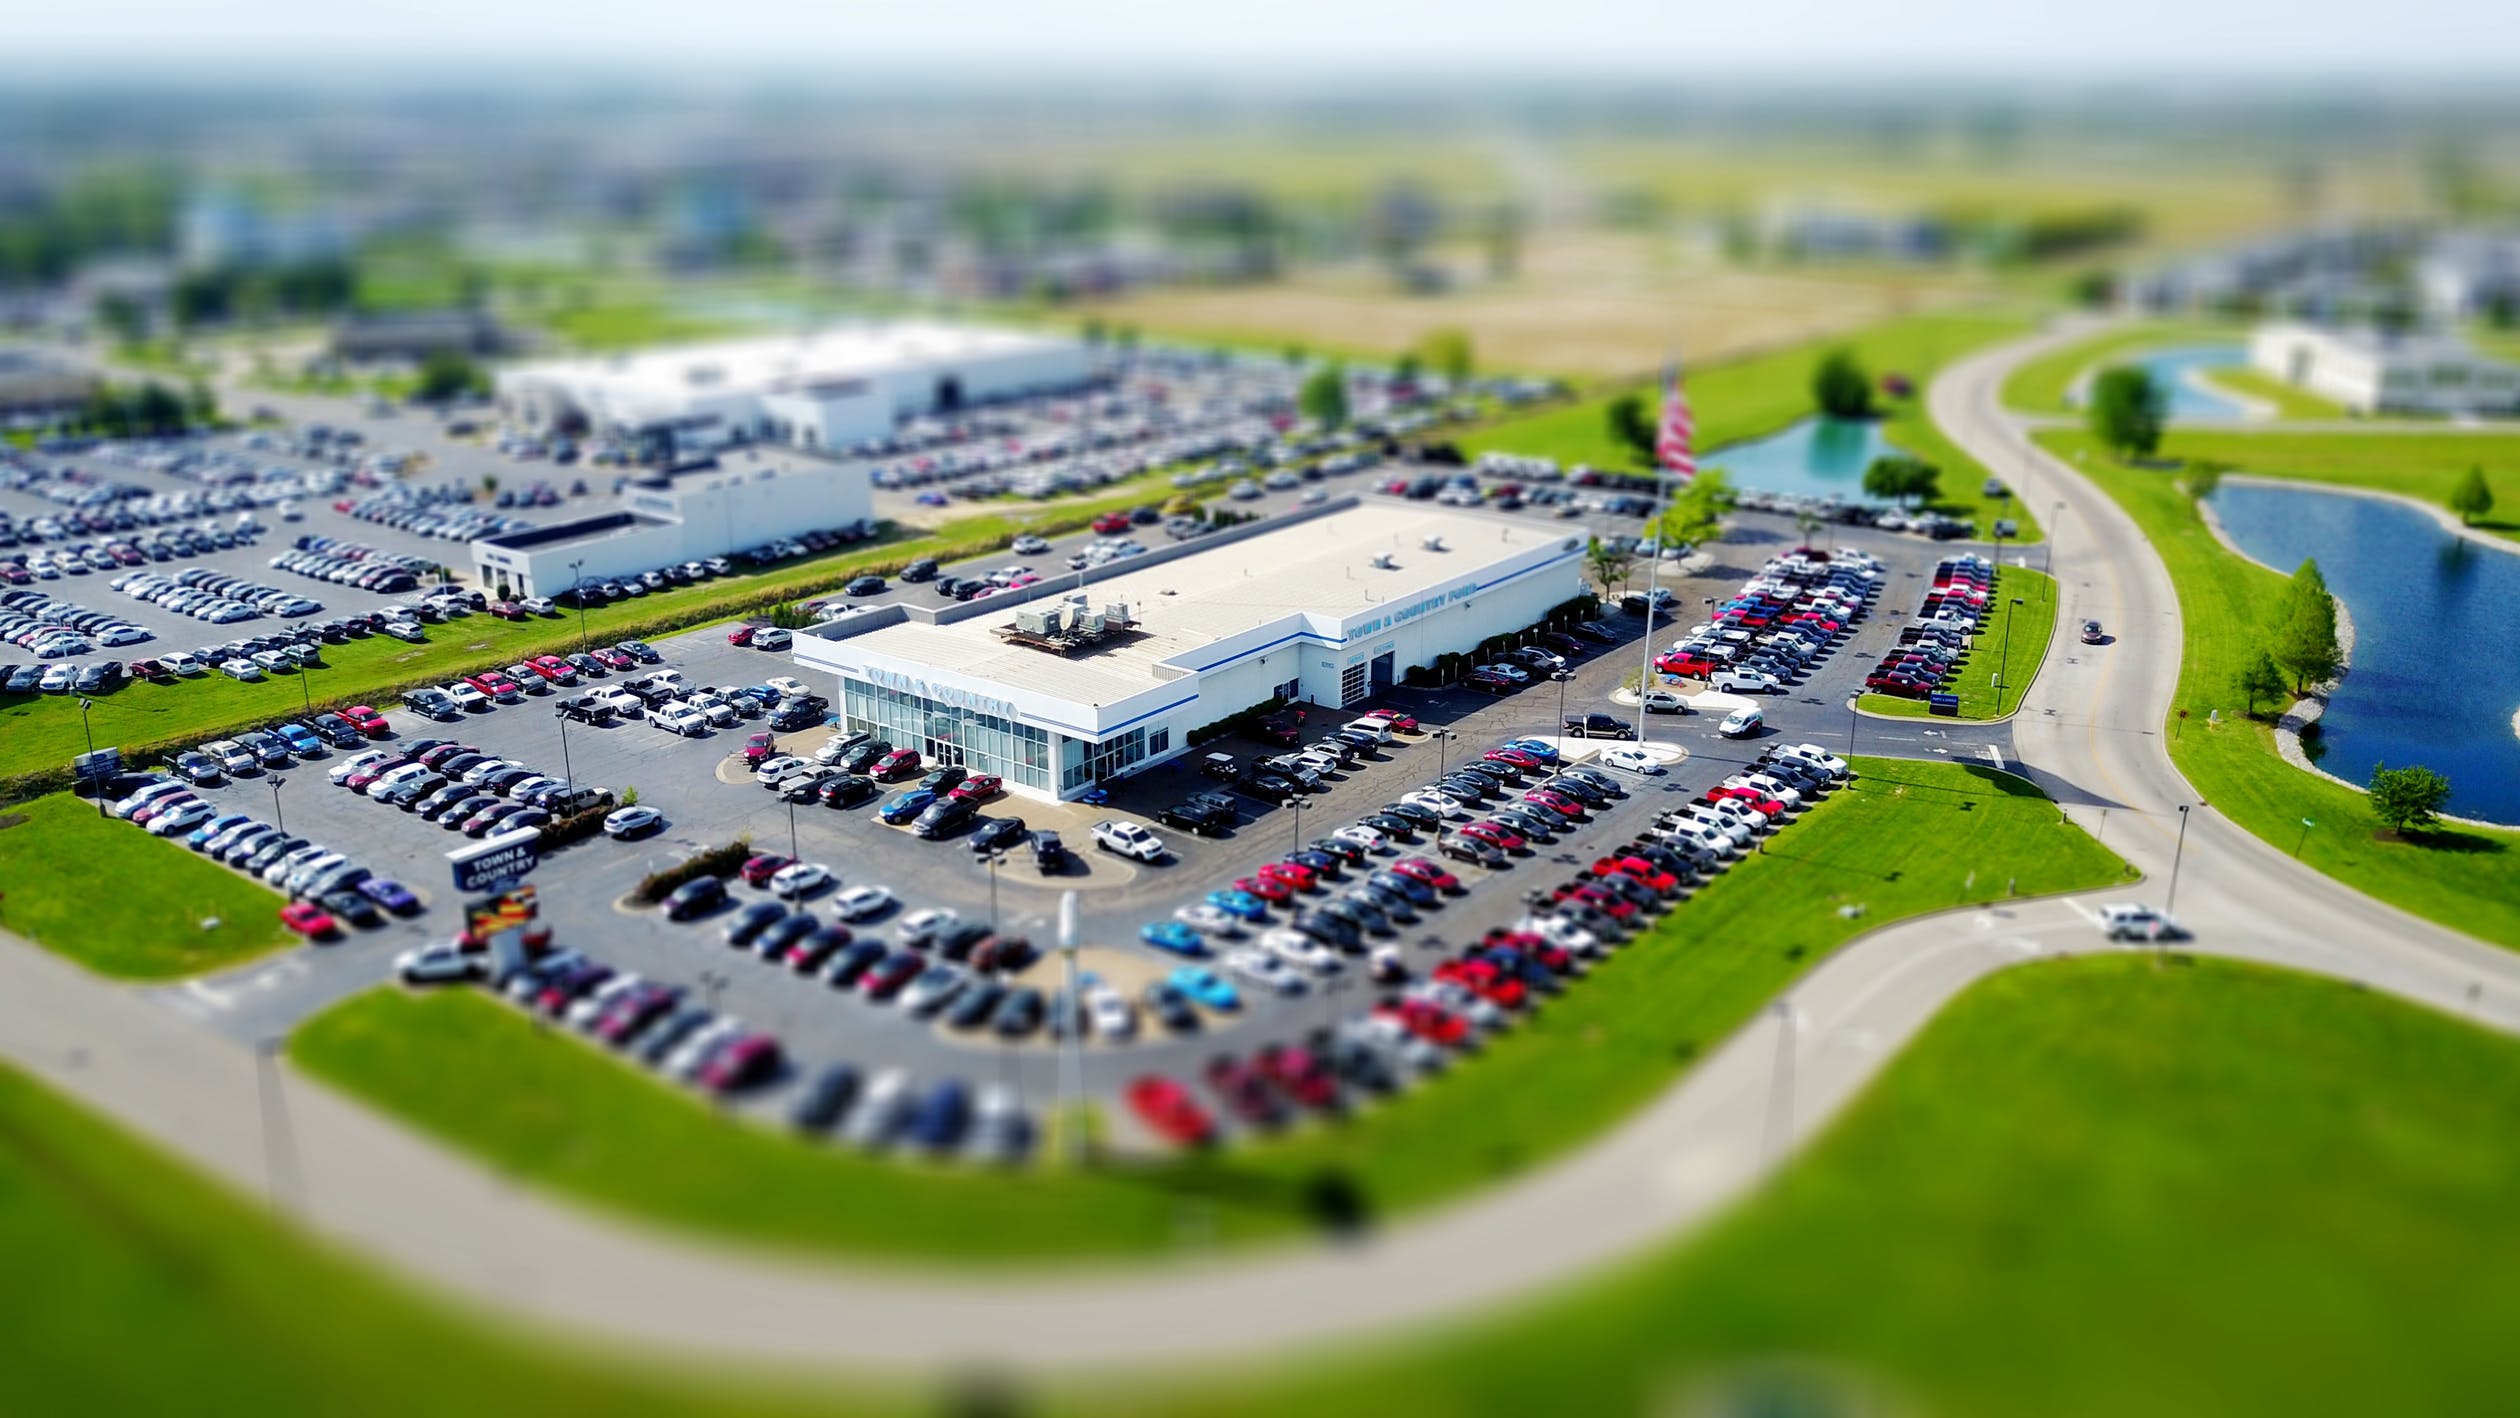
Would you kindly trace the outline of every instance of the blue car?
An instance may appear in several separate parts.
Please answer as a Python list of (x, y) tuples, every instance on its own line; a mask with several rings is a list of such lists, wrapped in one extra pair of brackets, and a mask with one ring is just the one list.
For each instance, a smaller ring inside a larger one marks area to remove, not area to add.
[(1181, 966), (1169, 973), (1167, 980), (1172, 986), (1199, 1003), (1218, 1010), (1235, 1010), (1239, 1008), (1239, 997), (1233, 986), (1206, 968), (1194, 966)]
[(1558, 750), (1546, 740), (1534, 738), (1522, 738), (1508, 741), (1503, 747), (1518, 749), (1539, 759), (1544, 763), (1554, 764), (1561, 758)]
[(1155, 921), (1141, 927), (1140, 936), (1147, 943), (1176, 954), (1194, 956), (1204, 954), (1204, 942), (1198, 932), (1185, 924), (1177, 921)]
[(1223, 888), (1209, 892), (1205, 898), (1206, 903), (1239, 919), (1251, 922), (1261, 922), (1267, 918), (1267, 903), (1254, 894), (1234, 888)]
[(359, 883), (358, 890), (383, 909), (399, 915), (411, 913), (419, 909), (421, 903), (415, 894), (398, 882), (383, 878), (370, 878)]
[(254, 820), (249, 814), (237, 813), (218, 816), (196, 828), (186, 838), (187, 845), (197, 851), (203, 849), (209, 841), (223, 833), (242, 826)]
[(309, 728), (295, 723), (286, 723), (276, 727), (274, 731), (286, 744), (291, 751), (302, 757), (320, 755), (324, 750), (323, 740)]
[(879, 810), (880, 819), (889, 825), (900, 825), (910, 822), (936, 800), (936, 793), (926, 789), (910, 789), (896, 795)]

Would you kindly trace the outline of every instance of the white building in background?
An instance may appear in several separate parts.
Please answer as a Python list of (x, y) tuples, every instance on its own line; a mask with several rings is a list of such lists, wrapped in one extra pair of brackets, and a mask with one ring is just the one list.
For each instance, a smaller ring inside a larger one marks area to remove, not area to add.
[(2520, 368), (2487, 358), (2462, 341), (2441, 335), (2387, 336), (2371, 330), (2331, 328), (2294, 323), (2262, 325), (2250, 339), (2250, 364), (2263, 372), (2339, 404), (2355, 414), (2414, 413), (2450, 416), (2520, 414)]
[(622, 438), (648, 452), (684, 456), (752, 442), (777, 442), (808, 450), (841, 450), (890, 434), (904, 417), (954, 413), (969, 406), (1074, 388), (1089, 378), (1088, 352), (1079, 341), (1004, 330), (922, 321), (843, 326), (809, 334), (749, 339), (518, 365), (496, 374), (497, 401), (508, 420), (532, 430), (575, 429)]
[(556, 596), (582, 581), (596, 583), (752, 548), (808, 531), (848, 529), (872, 517), (871, 485), (866, 469), (813, 461), (791, 467), (740, 459), (722, 465), (637, 476), (628, 481), (615, 510), (562, 523), (478, 539), (469, 544), (480, 585), (516, 596)]
[(1532, 624), (1581, 592), (1585, 537), (1562, 527), (1379, 501), (1339, 504), (1290, 525), (1256, 526), (1109, 565), (1093, 580), (1061, 575), (1018, 596), (992, 597), (938, 610), (898, 605), (855, 614), (796, 637), (799, 675), (832, 674), (845, 724), (935, 761), (1002, 776), (1011, 789), (1056, 800), (1188, 750), (1191, 731), (1275, 698), (1360, 710), (1415, 668)]

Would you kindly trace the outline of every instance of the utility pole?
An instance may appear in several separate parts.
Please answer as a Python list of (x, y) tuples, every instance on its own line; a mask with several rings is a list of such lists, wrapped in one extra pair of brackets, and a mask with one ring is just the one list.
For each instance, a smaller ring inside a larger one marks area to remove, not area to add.
[(581, 654), (587, 653), (589, 646), (585, 586), (582, 574), (584, 562), (582, 558), (569, 563), (573, 574), (572, 593), (577, 603), (581, 625)]
[(2180, 824), (2174, 852), (2174, 861), (2164, 909), (2165, 914), (2174, 914), (2176, 893), (2183, 854), (2184, 840), (2189, 818), (2190, 804), (2178, 805)]
[(2045, 570), (2052, 576), (2053, 572), (2055, 546), (2059, 534), (2061, 519), (2066, 504), (2060, 500), (2054, 504), (2048, 531), (2045, 556), (2046, 562)]
[(2010, 659), (2009, 644), (2014, 612), (2024, 602), (2022, 597), (2011, 597), (2006, 608), (2004, 638), (2000, 666), (1995, 679), (1995, 712), (1999, 717), (2004, 711), (2004, 690), (2010, 677)]
[[(89, 757), (87, 761), (92, 765), (94, 761), (95, 745), (89, 716), (93, 706), (90, 698), (82, 697), (78, 702)], [(105, 782), (99, 776), (92, 783), (100, 819), (109, 816), (106, 800)]]

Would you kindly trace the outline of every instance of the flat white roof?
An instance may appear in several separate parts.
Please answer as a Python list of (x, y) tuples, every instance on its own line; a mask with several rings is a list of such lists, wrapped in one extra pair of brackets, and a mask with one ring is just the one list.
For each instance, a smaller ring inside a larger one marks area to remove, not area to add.
[[(1020, 610), (1048, 605), (1048, 597), (948, 624), (902, 623), (848, 637), (837, 655), (874, 654), (1086, 704), (1112, 704), (1157, 685), (1183, 679), (1197, 649), (1303, 613), (1338, 623), (1379, 607), (1404, 607), (1434, 589), (1511, 558), (1583, 536), (1580, 529), (1376, 498), (1336, 512), (1086, 585), (1082, 591), (1093, 609), (1125, 603), (1139, 630), (1067, 655), (999, 639)], [(1049, 579), (1064, 590), (1077, 579), (1068, 572)], [(1391, 567), (1376, 567), (1371, 559), (1387, 553)], [(1443, 550), (1427, 550), (1429, 537), (1439, 538)]]
[(756, 394), (826, 382), (852, 380), (970, 360), (1068, 349), (1075, 341), (999, 328), (917, 321), (839, 326), (809, 333), (662, 347), (639, 352), (539, 362), (512, 367), (507, 373), (516, 380), (559, 383), (621, 399), (652, 401), (732, 393)]

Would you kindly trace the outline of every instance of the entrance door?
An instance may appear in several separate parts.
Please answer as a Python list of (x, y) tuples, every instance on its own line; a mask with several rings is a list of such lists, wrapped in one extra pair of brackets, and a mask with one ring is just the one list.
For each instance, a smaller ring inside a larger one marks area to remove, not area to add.
[(1380, 695), (1394, 687), (1396, 652), (1386, 652), (1373, 657), (1370, 663), (1370, 681), (1373, 692)]
[(948, 375), (937, 380), (935, 401), (936, 411), (941, 414), (952, 414), (961, 410), (964, 399), (962, 384), (957, 376)]

